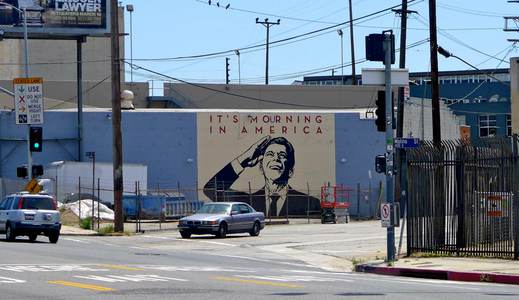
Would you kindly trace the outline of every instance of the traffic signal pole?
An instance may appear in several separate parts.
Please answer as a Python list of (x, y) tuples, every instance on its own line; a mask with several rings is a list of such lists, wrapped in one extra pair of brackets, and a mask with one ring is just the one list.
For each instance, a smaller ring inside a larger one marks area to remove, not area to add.
[[(383, 32), (384, 36), (385, 70), (385, 101), (386, 111), (385, 109), (386, 117), (386, 200), (390, 207), (390, 215), (392, 219), (394, 215), (394, 171), (394, 148), (393, 125), (392, 127), (393, 119), (393, 114), (391, 86), (391, 67), (392, 45), (392, 32), (390, 31)], [(393, 222), (387, 227), (387, 261), (391, 262), (395, 260), (395, 235)]]

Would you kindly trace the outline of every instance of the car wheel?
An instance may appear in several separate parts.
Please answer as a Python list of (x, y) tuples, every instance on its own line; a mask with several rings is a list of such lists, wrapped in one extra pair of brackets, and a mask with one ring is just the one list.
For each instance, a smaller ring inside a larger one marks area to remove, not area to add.
[(37, 238), (37, 234), (31, 233), (33, 234), (30, 234), (28, 235), (30, 242), (35, 242)]
[(182, 238), (189, 239), (191, 236), (191, 232), (187, 231), (180, 231), (180, 232)]
[(252, 236), (258, 236), (260, 234), (260, 230), (261, 230), (260, 224), (259, 222), (255, 222), (250, 232), (248, 233)]
[(225, 223), (221, 223), (223, 224), (220, 224), (218, 231), (216, 235), (219, 238), (225, 238), (227, 234), (227, 225)]
[(6, 229), (6, 234), (5, 232), (6, 240), (9, 241), (14, 241), (16, 238), (16, 233), (14, 229), (13, 230), (10, 224), (7, 224)]
[(50, 243), (56, 244), (58, 242), (59, 236), (59, 232), (53, 232), (49, 234), (49, 239)]

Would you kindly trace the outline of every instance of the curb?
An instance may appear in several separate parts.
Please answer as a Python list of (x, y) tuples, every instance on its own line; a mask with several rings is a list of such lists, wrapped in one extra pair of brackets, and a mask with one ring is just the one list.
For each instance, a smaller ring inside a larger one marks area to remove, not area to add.
[(362, 264), (355, 267), (355, 271), (358, 272), (369, 273), (383, 275), (409, 277), (456, 281), (475, 282), (484, 282), (519, 285), (519, 275), (500, 274), (494, 273), (478, 272), (456, 271), (433, 269), (402, 268), (398, 267), (391, 267), (375, 266), (367, 264)]

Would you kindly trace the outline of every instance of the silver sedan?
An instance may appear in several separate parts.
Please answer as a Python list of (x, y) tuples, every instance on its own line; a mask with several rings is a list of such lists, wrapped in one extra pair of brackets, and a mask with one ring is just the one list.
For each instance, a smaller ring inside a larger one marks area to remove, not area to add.
[(229, 233), (238, 233), (247, 232), (252, 236), (258, 236), (260, 232), (265, 226), (265, 218), (264, 213), (255, 211), (252, 207), (245, 203), (239, 202), (213, 202), (204, 204), (195, 214), (187, 217), (181, 218), (178, 225), (180, 233), (183, 238), (190, 238), (192, 234), (212, 234), (220, 238), (224, 238)]

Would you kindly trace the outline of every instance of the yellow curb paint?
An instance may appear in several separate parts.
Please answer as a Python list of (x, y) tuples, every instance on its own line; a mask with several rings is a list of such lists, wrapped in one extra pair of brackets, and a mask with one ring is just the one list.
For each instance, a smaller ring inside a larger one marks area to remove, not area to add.
[(274, 286), (279, 287), (298, 288), (302, 288), (303, 286), (291, 284), (276, 282), (265, 281), (257, 280), (242, 279), (229, 277), (212, 277), (211, 279), (230, 282), (247, 283), (251, 284), (264, 285)]
[(122, 265), (99, 265), (97, 266), (102, 267), (110, 269), (119, 270), (136, 271), (143, 271), (144, 269), (130, 267)]
[(99, 291), (114, 291), (114, 289), (108, 287), (93, 285), (79, 283), (75, 282), (63, 281), (49, 281), (46, 283), (60, 285), (71, 287), (74, 287), (84, 289)]

